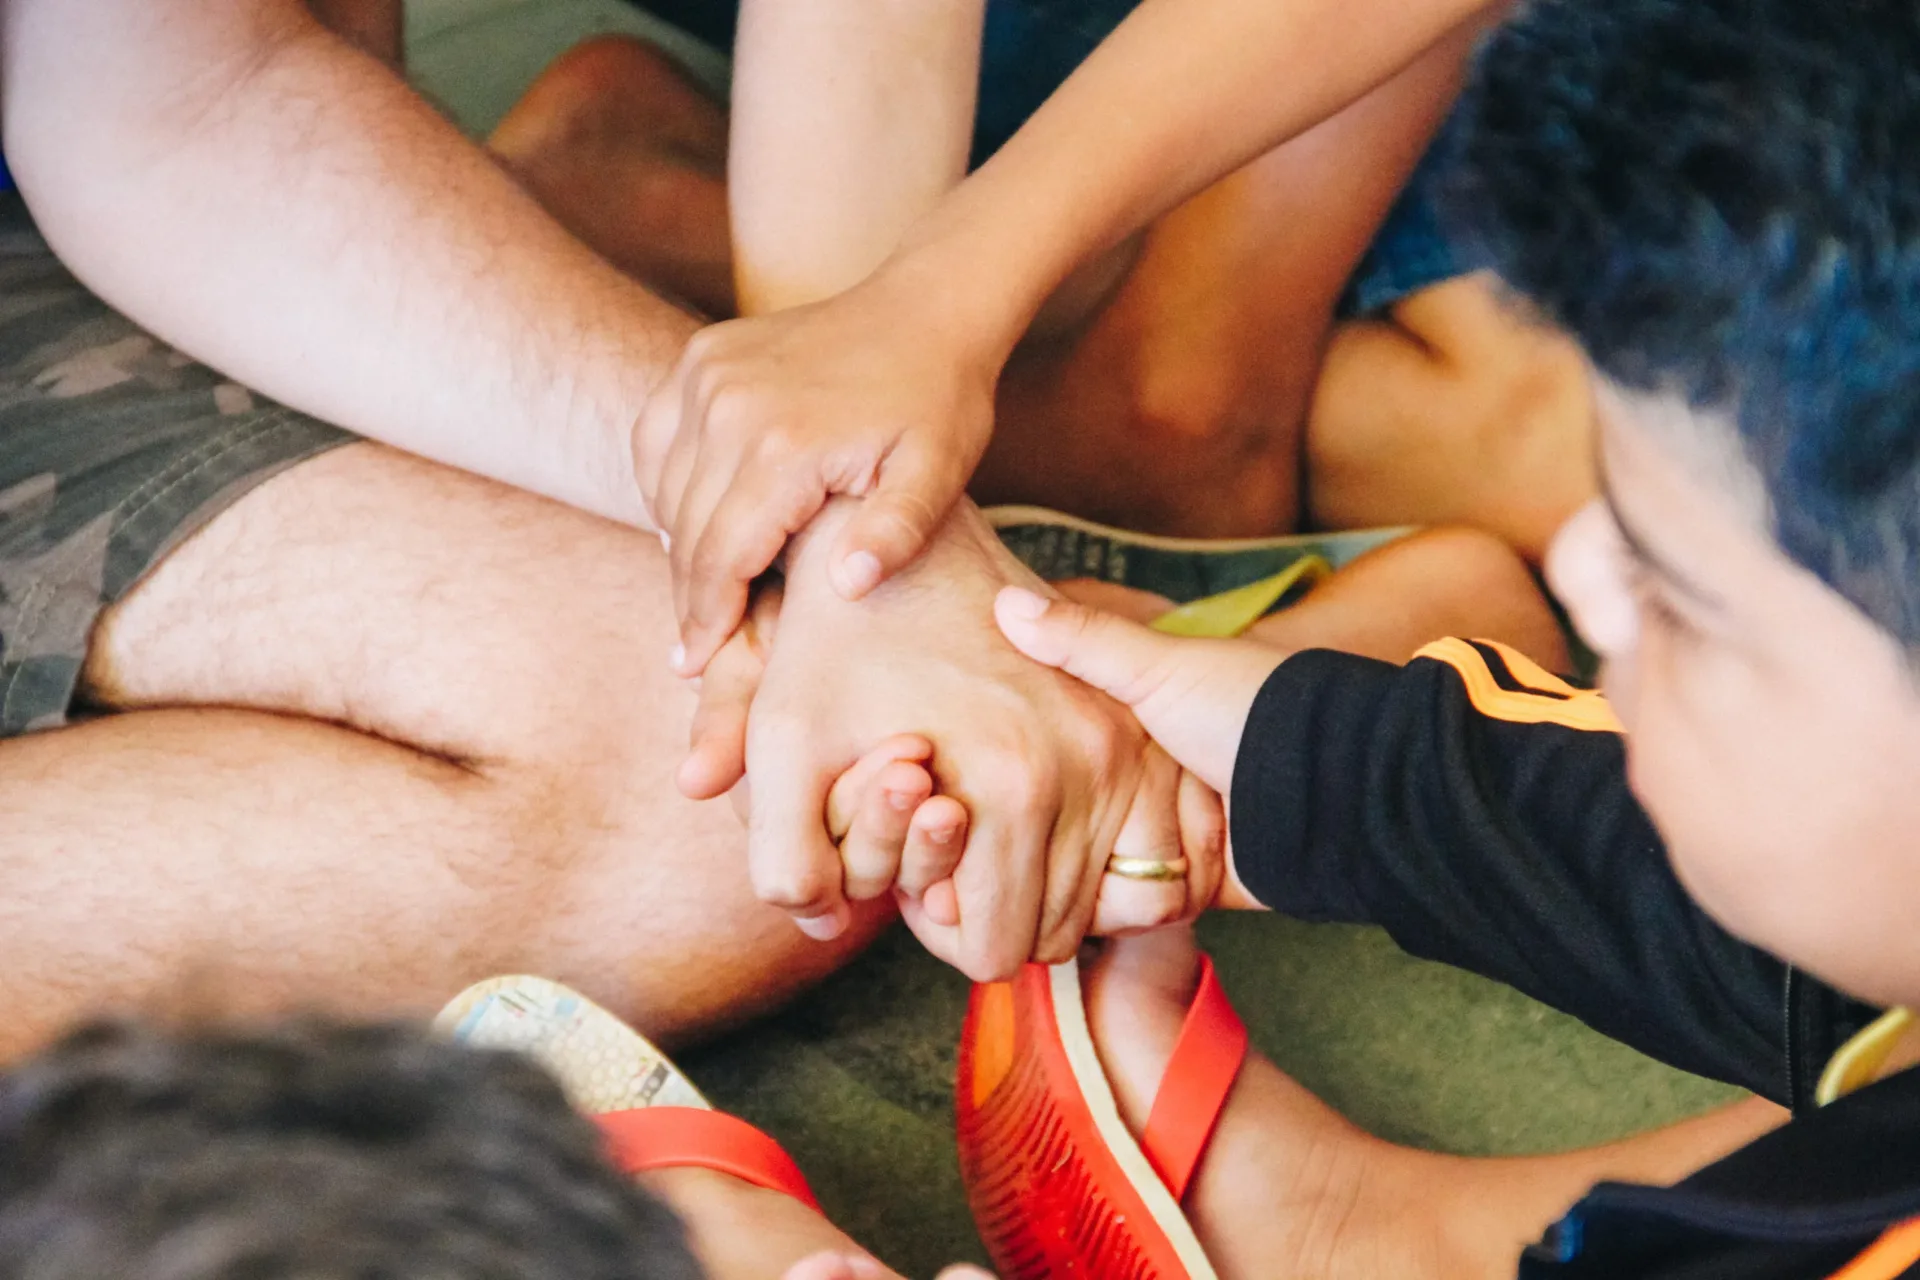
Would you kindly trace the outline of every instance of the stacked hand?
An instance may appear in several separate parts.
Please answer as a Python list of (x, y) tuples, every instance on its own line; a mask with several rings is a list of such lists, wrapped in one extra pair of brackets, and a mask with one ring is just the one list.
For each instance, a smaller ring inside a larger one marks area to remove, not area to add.
[[(862, 601), (849, 603), (827, 584), (822, 562), (852, 514), (838, 502), (795, 543), (774, 644), (769, 603), (707, 669), (692, 755), (680, 781), (690, 795), (716, 795), (746, 774), (751, 780), (749, 847), (755, 886), (820, 937), (845, 927), (849, 900), (899, 891), (908, 923), (929, 949), (976, 978), (1001, 977), (1028, 959), (1064, 960), (1089, 930), (1143, 928), (1195, 914), (1216, 896), (1223, 872), (1224, 824), (1217, 795), (1150, 743), (1126, 708), (1086, 685), (1022, 657), (992, 624), (994, 598), (1003, 585), (1045, 590), (1005, 551), (970, 506), (959, 507), (918, 563)], [(1108, 857), (1114, 854), (1161, 863), (1187, 858), (1182, 878), (1156, 881), (1107, 876)]]
[(681, 675), (698, 675), (742, 620), (751, 582), (765, 572), (835, 494), (865, 497), (837, 534), (823, 570), (845, 599), (858, 599), (916, 558), (960, 498), (991, 433), (994, 389), (1005, 351), (978, 343), (965, 326), (930, 324), (923, 297), (880, 274), (861, 285), (822, 303), (714, 325), (693, 337), (667, 381), (649, 398), (636, 439), (670, 441), (661, 457), (637, 456), (672, 557), (676, 610), (682, 633)]

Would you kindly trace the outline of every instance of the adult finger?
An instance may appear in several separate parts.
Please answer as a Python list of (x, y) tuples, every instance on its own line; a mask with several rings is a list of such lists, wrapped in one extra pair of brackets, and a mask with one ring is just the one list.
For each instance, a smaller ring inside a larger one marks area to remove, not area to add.
[(857, 600), (917, 557), (964, 492), (975, 459), (941, 450), (939, 441), (924, 445), (913, 435), (882, 462), (876, 483), (839, 535), (829, 571), (837, 591), (846, 599)]
[(1030, 814), (989, 814), (975, 820), (954, 877), (959, 917), (955, 965), (975, 981), (990, 982), (1010, 978), (1033, 954), (1045, 884), (1045, 856), (1052, 825), (1032, 823)]
[(748, 867), (757, 896), (791, 915), (801, 930), (819, 941), (840, 936), (852, 918), (844, 893), (840, 853), (827, 832), (825, 807), (830, 783), (847, 765), (821, 765), (812, 758), (813, 734), (801, 721), (763, 719), (749, 726), (746, 759), (754, 790), (748, 829)]
[[(1137, 932), (1180, 920), (1186, 909), (1191, 861), (1183, 869), (1178, 861), (1183, 855), (1179, 809), (1181, 770), (1162, 751), (1149, 747), (1142, 776), (1098, 885), (1093, 930), (1102, 934)], [(1147, 878), (1155, 867), (1168, 869), (1166, 878)], [(1125, 874), (1111, 870), (1116, 862), (1137, 874)]]

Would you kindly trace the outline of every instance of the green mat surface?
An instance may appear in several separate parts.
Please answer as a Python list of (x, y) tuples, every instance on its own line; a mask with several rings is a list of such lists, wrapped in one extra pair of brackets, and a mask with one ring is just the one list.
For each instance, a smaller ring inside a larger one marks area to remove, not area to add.
[[(1260, 1049), (1363, 1126), (1395, 1140), (1471, 1155), (1547, 1151), (1610, 1139), (1734, 1099), (1738, 1092), (1660, 1066), (1513, 991), (1451, 969), (1409, 958), (1377, 931), (1292, 922), (1265, 916), (1233, 916), (1204, 921), (1202, 935)], [(683, 1065), (718, 1104), (762, 1125), (789, 1146), (839, 1224), (911, 1277), (928, 1277), (947, 1260), (985, 1260), (964, 1207), (954, 1155), (950, 1088), (967, 984), (896, 930), (853, 966), (782, 1014), (683, 1057)], [(725, 84), (726, 60), (615, 0), (409, 0), (409, 55), (417, 83), (470, 133), (483, 133), (551, 57), (588, 35), (617, 29), (661, 41), (711, 84)]]
[[(1738, 1091), (1666, 1068), (1501, 985), (1404, 954), (1378, 930), (1296, 922), (1266, 915), (1222, 914), (1203, 920), (1200, 934), (1259, 1049), (1362, 1126), (1393, 1140), (1467, 1155), (1557, 1151), (1616, 1138), (1742, 1097)], [(963, 1202), (953, 1142), (951, 1096), (957, 1038), (969, 987), (964, 978), (927, 956), (904, 930), (895, 930), (859, 961), (786, 1012), (682, 1057), (682, 1064), (718, 1104), (762, 1126), (787, 1143), (835, 1220), (910, 1277), (929, 1277), (945, 1260), (985, 1261)]]

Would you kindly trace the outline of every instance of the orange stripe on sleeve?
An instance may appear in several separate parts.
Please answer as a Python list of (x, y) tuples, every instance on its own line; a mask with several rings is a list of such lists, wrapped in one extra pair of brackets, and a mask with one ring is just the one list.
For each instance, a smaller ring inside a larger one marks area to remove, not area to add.
[(1467, 641), (1449, 638), (1424, 646), (1414, 657), (1435, 659), (1455, 668), (1473, 706), (1483, 715), (1510, 723), (1553, 724), (1582, 731), (1622, 733), (1622, 726), (1599, 691), (1578, 689), (1546, 671), (1516, 651), (1496, 643), (1481, 641), (1497, 651), (1514, 681), (1528, 687), (1523, 691), (1502, 688), (1481, 652)]
[(1835, 1273), (1831, 1280), (1896, 1280), (1920, 1261), (1920, 1219), (1912, 1219), (1888, 1229), (1877, 1241), (1840, 1271)]

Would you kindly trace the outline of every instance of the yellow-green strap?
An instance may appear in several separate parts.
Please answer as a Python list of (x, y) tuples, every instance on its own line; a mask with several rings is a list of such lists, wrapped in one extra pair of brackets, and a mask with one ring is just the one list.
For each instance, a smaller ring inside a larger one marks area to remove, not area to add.
[(1166, 634), (1187, 637), (1228, 638), (1242, 634), (1263, 616), (1298, 583), (1316, 584), (1331, 574), (1331, 564), (1321, 555), (1307, 554), (1291, 563), (1286, 569), (1265, 579), (1178, 606), (1150, 623), (1151, 628)]

